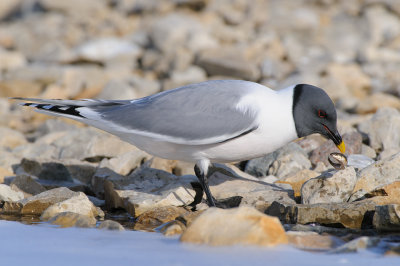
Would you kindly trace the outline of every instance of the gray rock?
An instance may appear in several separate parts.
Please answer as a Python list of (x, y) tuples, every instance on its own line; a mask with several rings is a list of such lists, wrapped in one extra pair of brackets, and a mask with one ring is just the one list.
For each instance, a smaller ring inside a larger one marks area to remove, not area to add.
[(164, 90), (172, 89), (175, 88), (183, 86), (188, 84), (201, 82), (206, 80), (206, 73), (202, 68), (195, 66), (191, 66), (185, 70), (181, 71), (174, 71), (172, 72), (170, 80), (167, 81), (164, 85)]
[(11, 188), (17, 191), (21, 191), (22, 192), (26, 195), (37, 195), (47, 190), (30, 176), (28, 175), (17, 175), (13, 180), (10, 185)]
[(373, 220), (373, 224), (376, 229), (382, 231), (389, 231), (391, 232), (396, 231), (400, 231), (400, 205), (396, 204), (390, 204), (392, 205), (388, 205), (376, 206), (374, 215)]
[(152, 158), (152, 156), (143, 151), (137, 149), (130, 152), (122, 154), (110, 159), (103, 159), (99, 165), (99, 168), (107, 168), (121, 175), (126, 175), (130, 173), (135, 169), (141, 166), (142, 163)]
[(340, 203), (348, 201), (352, 193), (357, 179), (355, 169), (352, 167), (348, 167), (343, 170), (331, 172), (324, 172), (321, 176), (311, 179), (304, 183), (301, 189), (302, 204), (330, 203)]
[(294, 224), (305, 224), (316, 223), (327, 226), (340, 224), (347, 228), (358, 229), (372, 226), (372, 222), (364, 217), (375, 210), (375, 203), (372, 201), (365, 200), (352, 203), (334, 203), (330, 204), (324, 203), (309, 205), (304, 205), (300, 204), (296, 205), (292, 204), (285, 204), (274, 202), (268, 207), (265, 209), (265, 213), (279, 218), (283, 223)]
[(247, 60), (243, 54), (243, 51), (239, 49), (234, 49), (230, 51), (226, 49), (218, 49), (214, 50), (209, 50), (202, 52), (197, 61), (197, 65), (201, 67), (206, 71), (208, 75), (213, 76), (222, 76), (233, 77), (241, 79), (250, 80), (256, 80), (260, 77), (260, 73), (257, 67), (251, 61)]
[(308, 158), (307, 154), (298, 144), (294, 143), (289, 143), (289, 144), (279, 149), (278, 150), (263, 157), (254, 159), (248, 161), (244, 171), (255, 176), (260, 176), (273, 175), (279, 178), (287, 176), (295, 173), (300, 170), (305, 169), (311, 168), (311, 164)]
[(0, 127), (0, 146), (10, 148), (14, 148), (20, 145), (26, 144), (27, 142), (25, 136), (21, 133), (15, 130), (13, 130), (9, 128), (4, 127)]
[(370, 165), (376, 161), (367, 156), (362, 154), (351, 154), (347, 156), (348, 166), (351, 166), (358, 170), (364, 169), (366, 167)]
[(55, 181), (72, 182), (87, 184), (89, 184), (96, 170), (96, 166), (90, 163), (78, 161), (79, 160), (70, 159), (61, 161), (57, 160), (45, 160), (23, 159), (20, 163), (14, 167), (15, 174), (23, 174), (32, 175), (37, 177), (41, 180)]
[(108, 230), (117, 231), (123, 231), (125, 230), (123, 226), (119, 223), (115, 221), (110, 220), (106, 220), (102, 222), (101, 223), (98, 227), (98, 229)]
[(125, 208), (132, 216), (137, 216), (151, 208), (166, 206), (178, 206), (187, 205), (194, 201), (195, 192), (190, 183), (196, 180), (194, 176), (178, 177), (172, 174), (160, 170), (148, 168), (144, 168), (132, 174), (131, 176), (118, 179), (114, 176), (113, 178), (107, 178), (104, 182), (104, 186), (106, 205), (109, 208)]
[[(356, 193), (359, 191), (362, 191), (366, 193), (376, 190), (376, 189), (400, 180), (400, 152), (390, 157), (376, 162), (361, 170), (357, 175), (357, 181), (353, 192)], [(358, 197), (360, 197), (360, 193), (358, 193)], [(353, 196), (352, 199), (356, 199)]]
[(380, 150), (395, 149), (400, 150), (400, 114), (398, 110), (391, 108), (380, 108), (372, 117), (371, 119), (359, 124), (358, 129), (362, 132), (368, 135), (369, 139), (369, 145), (376, 150)]
[(295, 203), (292, 188), (284, 189), (274, 184), (270, 184), (263, 182), (256, 178), (241, 171), (235, 167), (218, 164), (215, 164), (215, 168), (210, 172), (209, 181), (210, 189), (213, 195), (217, 199), (224, 199), (238, 196), (242, 197), (240, 205), (253, 206), (260, 204), (272, 203), (274, 201), (289, 203)]
[[(2, 59), (0, 63), (0, 71), (8, 71), (8, 70), (17, 68), (25, 66), (27, 62), (26, 58), (20, 52), (12, 51), (7, 51), (3, 49), (0, 46), (0, 55)], [(0, 12), (0, 16), (1, 18), (1, 14)]]
[(22, 192), (13, 190), (12, 188), (4, 184), (0, 184), (0, 201), (6, 201), (15, 202), (20, 200), (24, 198), (24, 194)]
[(155, 47), (164, 53), (169, 53), (179, 47), (185, 47), (194, 52), (197, 52), (201, 50), (209, 49), (216, 46), (216, 41), (211, 36), (200, 22), (193, 17), (181, 14), (171, 14), (155, 20), (150, 32), (150, 37)]

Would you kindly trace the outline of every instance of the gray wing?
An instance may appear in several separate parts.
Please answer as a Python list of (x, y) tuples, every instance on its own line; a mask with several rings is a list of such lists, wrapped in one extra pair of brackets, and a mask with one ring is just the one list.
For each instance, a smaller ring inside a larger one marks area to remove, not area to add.
[(255, 113), (237, 109), (236, 106), (240, 99), (252, 90), (258, 84), (242, 81), (208, 81), (179, 88), (132, 101), (130, 104), (120, 105), (113, 108), (91, 107), (92, 110), (100, 114), (102, 120), (108, 121), (140, 135), (151, 136), (156, 139), (176, 143), (194, 145), (223, 142), (247, 133), (257, 128)]

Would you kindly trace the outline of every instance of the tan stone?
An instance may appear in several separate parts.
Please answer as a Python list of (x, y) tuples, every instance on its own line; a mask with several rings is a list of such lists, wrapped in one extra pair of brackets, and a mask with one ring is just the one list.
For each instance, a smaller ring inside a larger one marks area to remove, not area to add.
[(280, 244), (285, 244), (289, 242), (282, 226), (278, 219), (261, 213), (254, 208), (246, 207), (238, 207), (240, 208), (226, 209), (210, 208), (200, 215), (187, 229), (180, 238), (181, 241), (202, 244), (206, 244), (215, 246), (222, 245), (246, 244), (268, 246), (274, 246)]
[(108, 230), (117, 231), (123, 231), (125, 230), (123, 226), (119, 223), (115, 221), (111, 220), (106, 220), (102, 222), (101, 223), (98, 227), (98, 229)]
[(59, 213), (66, 212), (71, 212), (90, 217), (95, 217), (99, 215), (97, 209), (84, 193), (79, 192), (72, 197), (68, 199), (54, 204), (50, 206), (45, 210), (41, 216), (41, 220), (46, 221), (50, 219)]
[(90, 227), (94, 227), (96, 224), (96, 219), (92, 217), (90, 217), (76, 213), (70, 212), (63, 212), (57, 214), (48, 221), (52, 224), (58, 225), (63, 228), (70, 227), (83, 227), (85, 228)]
[(280, 183), (287, 184), (291, 185), (294, 191), (294, 196), (296, 197), (300, 197), (301, 195), (301, 188), (304, 183), (309, 180), (318, 176), (320, 174), (316, 172), (308, 169), (303, 169), (293, 175), (283, 178), (275, 182), (276, 183)]
[(356, 112), (359, 114), (375, 113), (379, 108), (384, 107), (390, 107), (398, 109), (400, 109), (400, 99), (397, 97), (389, 94), (381, 93), (376, 93), (371, 95), (370, 95), (361, 101), (359, 103), (356, 107)]
[(333, 79), (338, 81), (342, 85), (350, 91), (352, 95), (356, 96), (358, 98), (364, 98), (368, 93), (370, 89), (371, 85), (371, 80), (369, 76), (362, 72), (361, 68), (356, 64), (349, 64), (343, 65), (345, 64), (332, 63), (328, 68), (327, 72)]
[(336, 237), (328, 235), (320, 235), (314, 232), (287, 232), (288, 239), (289, 243), (299, 249), (324, 251), (329, 250), (338, 246), (344, 243), (344, 241)]
[(2, 167), (0, 167), (0, 183), (3, 183), (4, 182), (4, 178), (8, 176), (12, 176), (13, 174), (12, 172)]
[(136, 230), (150, 230), (150, 231), (166, 222), (172, 221), (176, 218), (181, 215), (190, 212), (182, 207), (168, 206), (163, 207), (157, 207), (146, 211), (137, 217), (134, 228)]
[(395, 182), (377, 189), (371, 193), (368, 194), (369, 197), (373, 197), (370, 200), (374, 201), (377, 205), (383, 205), (396, 204), (400, 205), (400, 181), (395, 181)]
[(13, 130), (9, 128), (4, 127), (0, 127), (0, 146), (11, 148), (14, 148), (20, 145), (26, 144), (27, 142), (25, 136), (21, 133), (15, 130)]

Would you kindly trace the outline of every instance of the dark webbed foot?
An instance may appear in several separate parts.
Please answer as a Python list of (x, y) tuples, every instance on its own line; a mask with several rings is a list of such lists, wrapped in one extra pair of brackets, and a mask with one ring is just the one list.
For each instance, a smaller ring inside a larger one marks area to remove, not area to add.
[(206, 193), (207, 201), (208, 206), (213, 207), (224, 208), (222, 209), (237, 207), (241, 203), (242, 197), (238, 196), (231, 197), (224, 199), (216, 200), (212, 195), (208, 185), (208, 176), (201, 171), (196, 164), (194, 168), (197, 177), (199, 178), (199, 183), (195, 182), (191, 183), (196, 193), (194, 200), (189, 206), (195, 207), (195, 206), (203, 201), (203, 196), (204, 192)]

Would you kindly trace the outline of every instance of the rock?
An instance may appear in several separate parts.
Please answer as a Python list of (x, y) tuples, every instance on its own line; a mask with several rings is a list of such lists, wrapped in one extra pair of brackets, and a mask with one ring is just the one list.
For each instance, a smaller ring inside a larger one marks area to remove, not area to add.
[[(26, 59), (20, 52), (10, 51), (5, 50), (0, 47), (0, 56), (2, 59), (0, 63), (0, 71), (6, 71), (12, 69), (21, 67), (25, 65), (26, 65), (27, 61)], [(1, 13), (0, 16), (1, 18)]]
[(195, 192), (192, 187), (191, 182), (198, 180), (193, 176), (189, 176), (179, 177), (161, 170), (149, 168), (146, 168), (136, 171), (127, 177), (119, 176), (114, 173), (105, 171), (102, 173), (96, 174), (95, 178), (97, 179), (96, 183), (104, 182), (104, 186), (106, 205), (109, 208), (124, 208), (133, 216), (137, 216), (150, 209), (155, 207), (172, 206), (181, 206), (190, 204), (194, 199)]
[(340, 203), (348, 201), (353, 191), (357, 178), (355, 170), (353, 167), (347, 167), (343, 170), (323, 173), (321, 176), (311, 179), (304, 183), (301, 189), (302, 204), (330, 203)]
[(141, 164), (150, 159), (152, 156), (143, 151), (136, 149), (132, 146), (133, 150), (127, 153), (124, 153), (115, 157), (108, 159), (103, 159), (98, 167), (103, 168), (108, 168), (117, 173), (121, 175), (126, 175), (130, 173), (135, 169), (141, 166)]
[(263, 157), (249, 160), (245, 168), (245, 172), (255, 176), (260, 176), (273, 175), (279, 178), (285, 177), (295, 173), (303, 169), (308, 169), (312, 167), (309, 161), (306, 153), (298, 144), (294, 143), (290, 143), (285, 146)]
[(61, 212), (52, 217), (51, 218), (48, 222), (52, 224), (58, 225), (63, 228), (72, 227), (80, 227), (84, 228), (95, 227), (96, 223), (96, 219), (93, 217), (86, 216), (78, 213), (70, 212)]
[(0, 183), (4, 183), (4, 181), (5, 177), (13, 175), (14, 174), (10, 171), (2, 167), (0, 167)]
[[(358, 198), (369, 192), (376, 190), (376, 189), (396, 181), (400, 181), (399, 176), (400, 178), (400, 152), (386, 159), (378, 161), (361, 170), (357, 176), (357, 181), (354, 188), (353, 193), (362, 192), (361, 194), (358, 194)], [(352, 199), (354, 200), (354, 196)]]
[(376, 229), (380, 231), (389, 231), (391, 232), (396, 231), (400, 231), (400, 205), (396, 204), (389, 204), (391, 205), (386, 205), (376, 206), (374, 215), (373, 220), (373, 224)]
[(16, 191), (20, 191), (24, 193), (24, 197), (28, 197), (30, 196), (39, 194), (47, 190), (30, 176), (28, 175), (17, 175), (10, 184), (11, 188)]
[(294, 196), (296, 197), (300, 197), (301, 195), (301, 190), (302, 186), (305, 182), (318, 176), (320, 174), (316, 172), (308, 169), (304, 169), (292, 175), (290, 175), (275, 182), (276, 183), (283, 183), (291, 185), (292, 188), (294, 192)]
[(377, 151), (382, 150), (386, 150), (391, 149), (400, 150), (400, 114), (398, 110), (388, 107), (384, 107), (386, 108), (381, 108), (373, 115), (371, 119), (359, 124), (358, 128), (360, 132), (368, 135), (369, 139), (369, 145)]
[(96, 169), (94, 165), (86, 162), (82, 162), (77, 160), (71, 159), (59, 161), (60, 160), (43, 160), (27, 159), (23, 159), (19, 165), (16, 165), (14, 170), (16, 174), (24, 174), (36, 176), (41, 180), (68, 182), (74, 182), (87, 184), (90, 183), (91, 179), (94, 174)]
[(271, 203), (276, 200), (281, 202), (294, 203), (294, 198), (293, 191), (281, 188), (276, 185), (262, 182), (258, 179), (243, 172), (233, 166), (230, 166), (218, 164), (214, 164), (214, 169), (210, 169), (209, 181), (210, 189), (213, 195), (217, 199), (226, 199), (239, 196), (242, 197), (240, 205), (251, 206), (255, 206), (260, 203)]
[(175, 221), (168, 222), (160, 228), (160, 232), (164, 235), (166, 236), (181, 235), (184, 231), (186, 228), (186, 227), (182, 222), (174, 220)]
[[(330, 166), (328, 159), (329, 154), (333, 152), (338, 152), (338, 149), (332, 141), (328, 140), (318, 148), (312, 151), (310, 158), (311, 163), (314, 165), (321, 161), (327, 166)], [(346, 146), (346, 154), (358, 154), (361, 152), (362, 142), (362, 137), (360, 133), (356, 132), (348, 133), (343, 134), (342, 138)]]
[(333, 63), (328, 66), (326, 71), (331, 78), (338, 81), (340, 85), (336, 86), (342, 86), (352, 93), (352, 95), (358, 97), (356, 98), (361, 98), (365, 97), (368, 93), (371, 87), (371, 81), (370, 77), (363, 73), (359, 65), (355, 64), (348, 64), (344, 65), (344, 64)]
[(185, 70), (181, 71), (176, 71), (172, 72), (170, 80), (165, 83), (164, 86), (164, 90), (167, 90), (179, 87), (193, 83), (196, 83), (201, 82), (206, 80), (206, 72), (201, 68), (197, 66), (191, 66)]
[(381, 93), (375, 93), (371, 95), (359, 102), (358, 103), (355, 109), (355, 112), (359, 114), (375, 113), (378, 109), (382, 108), (387, 107), (398, 109), (400, 109), (400, 100), (399, 98), (389, 94)]
[[(400, 181), (396, 181), (392, 183), (378, 188), (377, 188), (373, 191), (366, 193), (362, 190), (360, 191), (364, 193), (360, 193), (362, 195), (361, 199), (364, 198), (369, 198), (377, 204), (375, 205), (380, 205), (399, 204), (400, 206)], [(358, 200), (355, 195), (359, 194), (359, 193), (354, 193), (351, 199)]]
[(305, 224), (316, 223), (329, 226), (339, 224), (347, 228), (358, 229), (372, 226), (372, 217), (369, 217), (375, 209), (375, 204), (373, 201), (366, 200), (350, 203), (332, 203), (330, 204), (324, 203), (309, 205), (304, 205), (300, 204), (296, 205), (290, 204), (284, 204), (275, 202), (265, 210), (266, 214), (278, 217), (284, 224)]
[(329, 252), (330, 253), (344, 253), (357, 252), (366, 249), (375, 247), (379, 244), (380, 240), (378, 237), (370, 237), (364, 236), (355, 239), (343, 245), (338, 247), (335, 249)]
[(221, 49), (211, 50), (204, 51), (199, 57), (197, 64), (205, 70), (209, 76), (225, 76), (248, 80), (257, 80), (260, 75), (258, 68), (251, 62), (246, 59), (243, 54), (243, 51), (239, 49), (233, 49), (229, 50), (225, 48)]
[(136, 93), (135, 89), (127, 83), (123, 81), (117, 80), (110, 80), (105, 86), (97, 97), (100, 99), (109, 100), (128, 100), (132, 99), (139, 98)]
[(134, 227), (135, 230), (145, 230), (149, 231), (153, 230), (158, 227), (164, 223), (172, 221), (183, 214), (190, 212), (182, 207), (168, 206), (164, 207), (157, 207), (146, 211), (137, 217)]
[(150, 31), (150, 38), (156, 48), (166, 54), (170, 53), (178, 47), (184, 47), (193, 52), (196, 52), (212, 48), (216, 46), (216, 42), (198, 20), (193, 17), (181, 14), (172, 14), (158, 18), (154, 23)]
[(98, 227), (98, 229), (108, 230), (117, 231), (123, 231), (125, 230), (123, 226), (119, 223), (115, 221), (111, 220), (104, 220)]
[(393, 247), (388, 247), (390, 248), (386, 251), (384, 255), (387, 256), (400, 256), (400, 246), (391, 246)]
[(18, 147), (16, 146), (22, 145), (27, 143), (27, 141), (23, 134), (15, 130), (10, 129), (5, 127), (0, 127), (0, 146), (4, 147), (13, 148)]
[(39, 2), (42, 7), (46, 10), (51, 11), (55, 11), (69, 14), (90, 15), (90, 13), (100, 12), (106, 8), (106, 2), (99, 1), (93, 0), (86, 1), (85, 3), (81, 3), (81, 6), (78, 8), (80, 4), (79, 0), (72, 0), (68, 2), (69, 3), (59, 0), (40, 0)]
[(24, 194), (23, 193), (19, 191), (15, 191), (10, 187), (4, 184), (0, 184), (0, 201), (8, 201), (15, 202), (20, 200), (24, 198)]
[(211, 208), (200, 215), (187, 229), (182, 235), (180, 239), (183, 242), (189, 242), (199, 244), (204, 244), (216, 246), (224, 245), (247, 244), (253, 245), (272, 246), (280, 244), (286, 244), (288, 241), (284, 229), (277, 218), (268, 216), (252, 208), (246, 207), (237, 208), (224, 210), (224, 209)]
[(21, 210), (21, 214), (40, 215), (49, 207), (54, 204), (60, 202), (64, 201), (71, 198), (79, 193), (70, 190), (66, 188), (60, 187), (62, 188), (57, 188), (49, 190), (28, 198), (18, 201), (24, 206)]
[(105, 201), (93, 196), (88, 196), (89, 200), (97, 207), (100, 207), (105, 206)]
[(375, 160), (371, 159), (371, 158), (361, 154), (349, 154), (351, 155), (347, 156), (347, 165), (350, 166), (354, 167), (355, 169), (359, 170), (363, 169), (368, 166), (375, 162)]
[(94, 62), (98, 62), (105, 63), (110, 60), (114, 59), (118, 57), (122, 58), (129, 58), (132, 65), (136, 60), (141, 52), (139, 47), (134, 43), (126, 40), (115, 38), (108, 37), (110, 38), (105, 38), (93, 39), (87, 42), (82, 44), (76, 48), (75, 53), (79, 59)]
[(313, 232), (287, 232), (288, 241), (290, 245), (294, 246), (300, 249), (314, 251), (328, 251), (339, 246), (340, 245), (344, 244), (344, 241), (337, 237), (328, 235), (321, 235), (317, 233)]
[(80, 160), (88, 160), (94, 161), (104, 157), (108, 158), (117, 156), (117, 155), (131, 151), (133, 149), (131, 145), (127, 145), (127, 143), (120, 140), (116, 137), (102, 132), (93, 128), (80, 128), (75, 130), (62, 137), (55, 140), (52, 144), (61, 149), (59, 159), (63, 159), (72, 158)]
[(373, 159), (374, 159), (378, 156), (377, 155), (374, 149), (368, 146), (369, 145), (362, 144), (361, 153), (361, 154)]
[(44, 210), (40, 218), (41, 220), (46, 221), (50, 219), (54, 216), (59, 213), (66, 212), (70, 212), (79, 214), (90, 217), (94, 217), (98, 216), (97, 208), (93, 204), (84, 193), (78, 191), (78, 193), (66, 200), (55, 203)]

